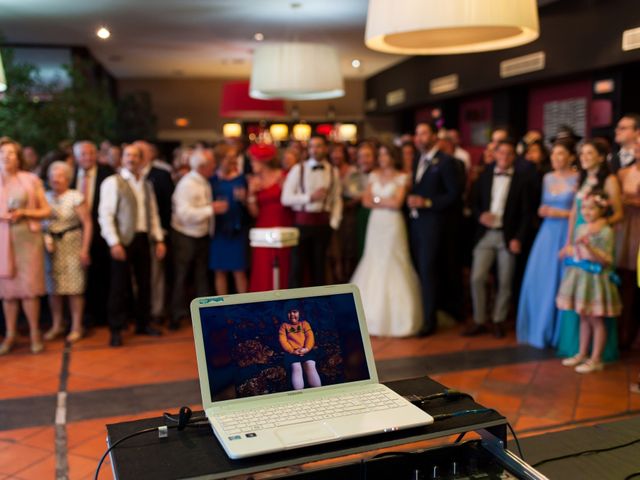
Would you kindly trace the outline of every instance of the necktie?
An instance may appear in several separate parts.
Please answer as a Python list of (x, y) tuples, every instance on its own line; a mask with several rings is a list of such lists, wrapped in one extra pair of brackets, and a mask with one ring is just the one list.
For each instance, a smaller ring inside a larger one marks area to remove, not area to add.
[(89, 175), (90, 175), (88, 170), (84, 170), (80, 186), (80, 192), (82, 193), (86, 200), (89, 200), (87, 199), (89, 180)]
[(421, 156), (416, 172), (416, 182), (419, 182), (427, 169), (431, 160), (427, 154), (425, 154)]
[(501, 171), (497, 170), (494, 172), (494, 176), (501, 176), (510, 177), (511, 175), (511, 173), (507, 171)]
[(324, 165), (320, 164), (319, 164), (312, 166), (312, 171), (319, 170), (324, 170)]

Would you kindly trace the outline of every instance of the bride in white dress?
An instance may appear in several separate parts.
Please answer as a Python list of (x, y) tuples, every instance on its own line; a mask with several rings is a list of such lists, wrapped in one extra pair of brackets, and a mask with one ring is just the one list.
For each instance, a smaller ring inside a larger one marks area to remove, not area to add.
[(378, 160), (379, 168), (370, 174), (367, 189), (363, 196), (363, 205), (371, 209), (366, 232), (364, 253), (351, 280), (360, 290), (370, 335), (401, 337), (415, 335), (420, 329), (423, 317), (419, 286), (419, 279), (411, 263), (406, 227), (401, 209), (407, 192), (408, 176), (399, 170), (401, 163), (400, 152), (393, 146), (382, 145), (379, 150)]

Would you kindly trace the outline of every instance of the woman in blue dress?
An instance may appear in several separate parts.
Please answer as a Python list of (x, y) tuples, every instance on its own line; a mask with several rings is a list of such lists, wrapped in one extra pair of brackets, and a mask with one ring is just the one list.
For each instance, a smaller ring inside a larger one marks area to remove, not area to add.
[(214, 152), (219, 168), (216, 174), (210, 180), (213, 196), (217, 202), (225, 202), (228, 207), (224, 213), (215, 215), (215, 228), (213, 237), (210, 245), (209, 268), (215, 272), (215, 288), (217, 296), (229, 293), (227, 277), (229, 272), (233, 273), (236, 293), (243, 293), (247, 291), (247, 223), (246, 198), (247, 184), (245, 176), (238, 171), (237, 150), (229, 145), (219, 145)]
[(533, 244), (524, 275), (519, 302), (516, 328), (518, 341), (540, 348), (554, 346), (557, 339), (558, 311), (555, 305), (555, 298), (563, 273), (562, 263), (557, 254), (566, 242), (569, 217), (577, 188), (578, 175), (573, 166), (575, 155), (573, 143), (559, 141), (554, 144), (551, 153), (551, 164), (554, 170), (544, 175), (542, 199), (538, 212), (543, 221)]
[[(612, 214), (606, 218), (610, 226), (622, 221), (623, 215), (620, 187), (617, 178), (611, 173), (606, 159), (609, 152), (607, 145), (596, 140), (587, 140), (581, 146), (579, 158), (580, 162), (580, 175), (578, 183), (579, 187), (569, 219), (569, 228), (566, 245), (572, 244), (574, 240), (574, 233), (585, 221), (581, 213), (581, 201), (592, 189), (602, 189), (606, 192), (611, 204)], [(579, 328), (580, 322), (579, 315), (574, 311), (561, 311), (558, 329), (557, 352), (560, 357), (573, 357), (579, 352)], [(605, 318), (605, 324), (607, 331), (607, 339), (602, 359), (605, 363), (617, 360), (619, 356), (616, 318)]]

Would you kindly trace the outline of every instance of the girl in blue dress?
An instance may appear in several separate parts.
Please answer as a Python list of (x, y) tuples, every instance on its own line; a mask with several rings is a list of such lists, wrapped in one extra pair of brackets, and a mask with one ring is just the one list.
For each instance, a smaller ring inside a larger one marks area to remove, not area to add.
[(558, 311), (555, 305), (555, 298), (563, 273), (562, 261), (556, 256), (566, 242), (569, 217), (577, 188), (578, 175), (573, 166), (575, 155), (573, 143), (559, 141), (553, 145), (551, 153), (551, 164), (554, 170), (544, 175), (542, 199), (538, 212), (543, 221), (534, 242), (525, 271), (519, 302), (516, 329), (518, 341), (540, 348), (555, 346), (557, 341)]

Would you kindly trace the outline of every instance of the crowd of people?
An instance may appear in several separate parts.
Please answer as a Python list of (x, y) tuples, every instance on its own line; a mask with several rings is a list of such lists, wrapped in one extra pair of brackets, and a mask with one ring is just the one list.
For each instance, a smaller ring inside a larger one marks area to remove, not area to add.
[[(507, 319), (515, 318), (518, 341), (540, 348), (556, 347), (567, 365), (583, 373), (601, 369), (604, 362), (616, 359), (620, 348), (639, 347), (640, 298), (637, 277), (640, 234), (640, 116), (629, 113), (620, 119), (615, 130), (616, 154), (604, 138), (582, 139), (567, 126), (546, 142), (541, 133), (532, 129), (516, 145), (508, 128), (495, 128), (478, 163), (461, 147), (458, 132), (423, 122), (391, 144), (369, 139), (354, 145), (331, 143), (320, 134), (278, 150), (274, 145), (231, 139), (215, 145), (203, 143), (176, 150), (171, 164), (160, 159), (156, 146), (142, 140), (119, 146), (81, 141), (39, 159), (8, 137), (0, 139), (0, 287), (6, 331), (0, 355), (14, 348), (20, 306), (29, 323), (32, 352), (41, 352), (44, 343), (65, 334), (69, 342), (80, 341), (88, 325), (109, 325), (111, 346), (123, 345), (122, 332), (132, 320), (137, 334), (160, 336), (159, 322), (176, 329), (188, 318), (188, 299), (197, 296), (269, 290), (274, 287), (274, 261), (280, 288), (354, 281), (360, 288), (370, 334), (382, 336), (428, 336), (437, 331), (439, 310), (464, 323), (467, 269), (473, 319), (461, 333), (469, 337), (489, 333), (502, 339)], [(299, 230), (299, 243), (292, 248), (249, 247), (250, 228), (293, 227)], [(40, 335), (40, 298), (47, 294), (53, 326)], [(71, 326), (64, 324), (64, 298), (68, 298)]]

